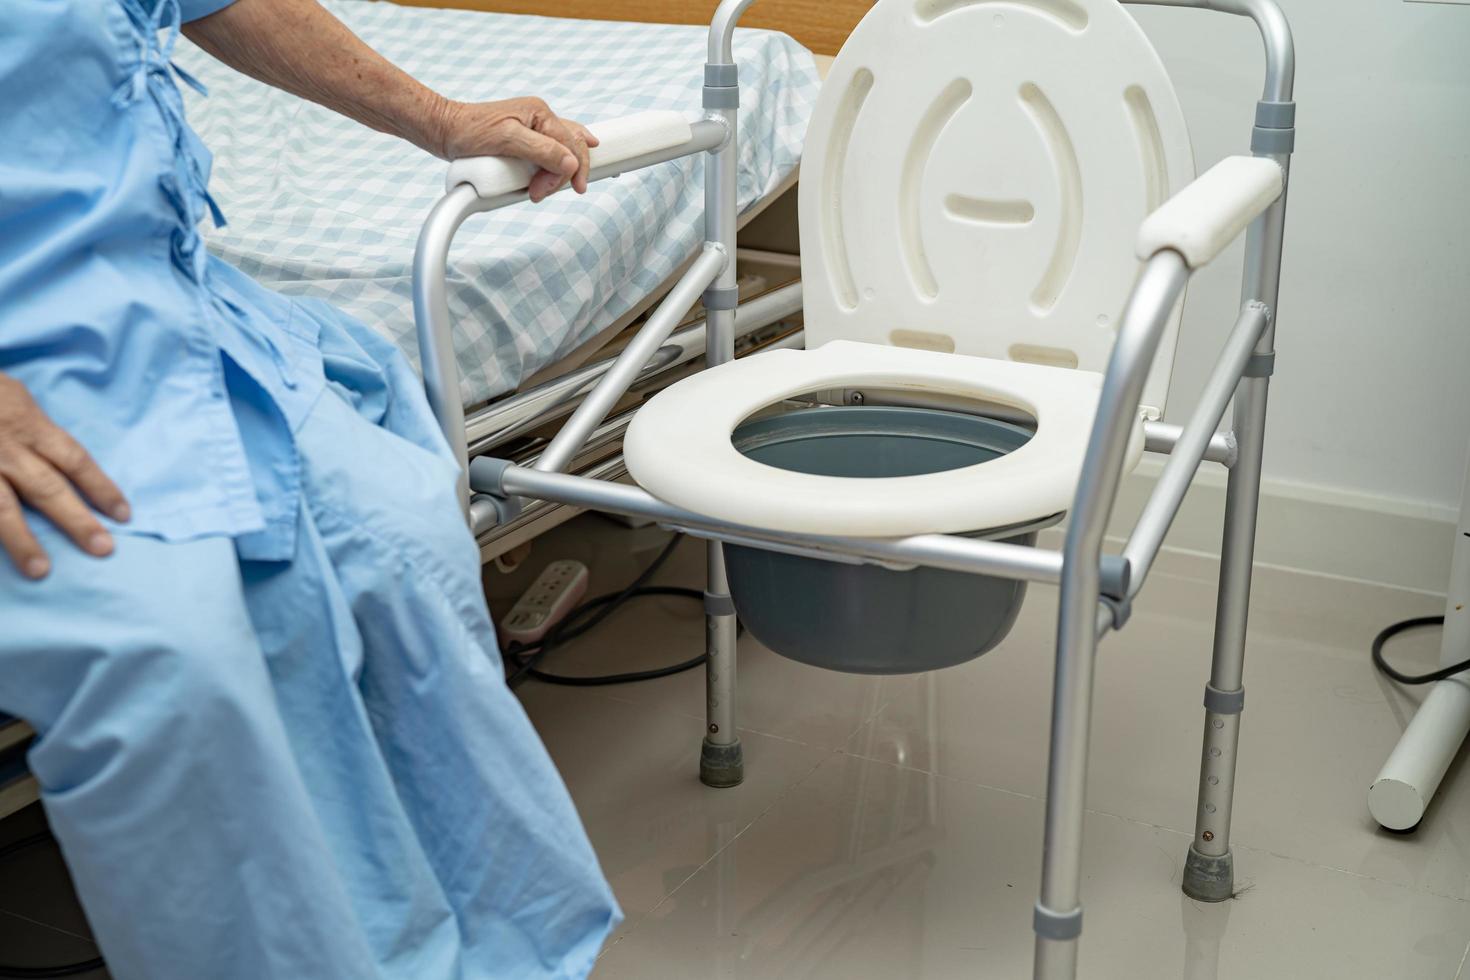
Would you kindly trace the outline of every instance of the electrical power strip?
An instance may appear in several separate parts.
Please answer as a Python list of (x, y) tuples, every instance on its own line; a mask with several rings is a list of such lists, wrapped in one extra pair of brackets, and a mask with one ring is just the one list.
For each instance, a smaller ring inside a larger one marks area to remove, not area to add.
[(501, 640), (529, 644), (541, 640), (547, 632), (570, 613), (587, 593), (589, 577), (588, 568), (583, 564), (573, 560), (558, 560), (549, 564), (500, 622), (498, 632)]

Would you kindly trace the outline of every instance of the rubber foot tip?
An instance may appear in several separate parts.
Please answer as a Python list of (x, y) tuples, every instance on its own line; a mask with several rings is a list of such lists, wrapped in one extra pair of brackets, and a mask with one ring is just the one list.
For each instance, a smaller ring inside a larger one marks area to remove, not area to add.
[(1233, 854), (1229, 852), (1220, 856), (1202, 855), (1191, 846), (1187, 854), (1182, 883), (1183, 893), (1193, 899), (1206, 902), (1221, 902), (1231, 898), (1234, 893)]
[(728, 788), (742, 784), (744, 776), (743, 755), (742, 746), (738, 739), (730, 744), (713, 744), (706, 738), (703, 742), (700, 761), (700, 779), (705, 785), (716, 788)]

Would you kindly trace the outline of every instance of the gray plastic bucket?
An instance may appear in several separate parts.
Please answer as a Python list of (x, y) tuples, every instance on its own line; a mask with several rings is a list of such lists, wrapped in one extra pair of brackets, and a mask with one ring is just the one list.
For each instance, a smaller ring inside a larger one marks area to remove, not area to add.
[[(897, 571), (871, 565), (852, 565), (728, 544), (725, 549), (732, 596), (741, 622), (767, 647), (794, 660), (838, 671), (874, 674), (912, 673), (942, 668), (974, 659), (1001, 642), (1013, 626), (1025, 594), (1026, 582), (929, 568)], [(782, 469), (809, 474), (855, 478), (896, 477), (946, 471), (991, 460), (1021, 447), (1031, 436), (1025, 429), (1002, 421), (952, 412), (900, 407), (870, 406), (802, 409), (742, 423), (733, 434), (734, 447), (753, 460)], [(1061, 519), (1059, 515), (1024, 525), (973, 531), (970, 536), (1031, 545), (1040, 529)]]

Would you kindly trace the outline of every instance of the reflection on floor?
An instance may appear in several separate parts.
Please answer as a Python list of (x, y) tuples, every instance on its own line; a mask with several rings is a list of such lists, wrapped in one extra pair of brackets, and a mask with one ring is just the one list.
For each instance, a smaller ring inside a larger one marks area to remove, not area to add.
[[(1013, 634), (999, 649), (968, 665), (931, 675), (872, 678), (822, 672), (775, 657), (747, 636), (739, 649), (740, 712), (747, 782), (731, 790), (708, 790), (696, 780), (704, 682), (699, 670), (636, 685), (587, 689), (527, 683), (519, 692), (566, 778), (627, 915), (594, 973), (599, 980), (685, 978), (1016, 978), (1030, 976), (1031, 910), (1038, 874), (1055, 592), (1037, 587)], [(1404, 693), (1377, 678), (1365, 655), (1370, 637), (1388, 621), (1441, 611), (1434, 598), (1262, 569), (1255, 588), (1235, 828), (1239, 897), (1212, 907), (1185, 900), (1177, 886), (1191, 829), (1215, 570), (1209, 561), (1172, 555), (1163, 559), (1128, 629), (1102, 647), (1093, 734), (1084, 892), (1084, 978), (1470, 980), (1470, 774), (1457, 762), (1420, 830), (1404, 837), (1378, 831), (1365, 810), (1366, 787), (1407, 721), (1421, 692)], [(9, 858), (0, 870), (0, 962), (41, 966), (96, 955), (55, 849), (43, 847)], [(640, 670), (684, 659), (702, 647), (701, 606), (686, 599), (649, 598), (635, 603), (549, 662), (560, 673)], [(625, 585), (668, 539), (657, 529), (632, 530), (589, 515), (543, 538), (519, 572), (486, 574), (493, 607), (502, 612), (548, 561), (567, 556), (589, 562), (595, 594)], [(701, 585), (701, 544), (685, 541), (657, 582)], [(1431, 632), (1397, 644), (1392, 654), (1411, 668), (1433, 662), (1438, 638)], [(39, 807), (0, 823), (0, 847), (43, 826)]]
[[(87, 963), (100, 955), (77, 900), (59, 850), (53, 841), (26, 845), (8, 854), (0, 867), (0, 966), (21, 968), (25, 976), (60, 976), (56, 973), (40, 972), (42, 968)], [(48, 830), (42, 806), (34, 804), (0, 822), (0, 851), (5, 851)], [(71, 975), (76, 980), (107, 980), (108, 974), (103, 968)], [(9, 975), (0, 968), (0, 978)], [(24, 967), (39, 971), (26, 973)]]
[[(747, 636), (740, 646), (738, 709), (747, 761), (747, 782), (733, 790), (708, 790), (696, 780), (704, 681), (699, 671), (641, 684), (585, 689), (526, 683), (521, 696), (566, 778), (628, 917), (599, 962), (595, 978), (1008, 978), (1030, 976), (1031, 910), (1039, 871), (1055, 591), (1036, 586), (1015, 632), (999, 649), (966, 666), (928, 675), (876, 678), (825, 673), (776, 657)], [(1422, 827), (1410, 837), (1382, 833), (1366, 814), (1365, 791), (1422, 693), (1404, 693), (1378, 679), (1365, 654), (1373, 633), (1389, 621), (1441, 611), (1438, 599), (1366, 585), (1261, 569), (1255, 587), (1235, 827), (1239, 897), (1219, 906), (1192, 903), (1179, 892), (1180, 868), (1191, 831), (1213, 608), (1214, 565), (1203, 558), (1164, 557), (1127, 630), (1106, 640), (1101, 655), (1088, 801), (1083, 976), (1090, 978), (1460, 978), (1470, 939), (1470, 775), (1457, 763)], [(553, 658), (560, 673), (602, 673), (643, 669), (685, 658), (703, 643), (699, 603), (652, 598), (631, 607)], [(589, 515), (544, 538), (517, 574), (487, 573), (493, 606), (502, 610), (546, 562), (577, 557), (593, 567), (593, 593), (625, 585), (667, 538), (658, 529), (631, 530)], [(656, 581), (699, 586), (702, 544), (689, 540)], [(1407, 664), (1433, 662), (1437, 635), (1406, 638), (1393, 652)]]

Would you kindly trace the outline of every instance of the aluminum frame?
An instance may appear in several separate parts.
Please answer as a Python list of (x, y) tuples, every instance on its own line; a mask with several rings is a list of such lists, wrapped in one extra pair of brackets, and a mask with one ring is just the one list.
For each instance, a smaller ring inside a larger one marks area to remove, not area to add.
[[(881, 539), (786, 534), (735, 525), (665, 504), (637, 487), (559, 472), (587, 438), (600, 431), (606, 414), (665, 348), (684, 301), (706, 287), (705, 359), (709, 367), (733, 359), (737, 317), (722, 301), (734, 287), (738, 109), (710, 89), (734, 86), (733, 30), (752, 0), (722, 0), (710, 25), (705, 117), (687, 145), (620, 166), (620, 172), (695, 152), (706, 153), (706, 249), (628, 347), (613, 362), (599, 366), (591, 392), (532, 467), (482, 456), (470, 464), (444, 289), (445, 258), (454, 233), (468, 215), (522, 200), (523, 194), (482, 201), (465, 184), (450, 191), (429, 214), (415, 258), (415, 308), (429, 400), (465, 469), (464, 501), (477, 529), (504, 516), (506, 501), (539, 500), (641, 516), (707, 539), (707, 724), (700, 774), (707, 784), (730, 787), (743, 779), (743, 763), (734, 721), (735, 623), (721, 547), (727, 541), (831, 560), (865, 562), (893, 568), (924, 566), (1058, 584), (1061, 591), (1053, 697), (1044, 849), (1039, 900), (1036, 904), (1034, 976), (1040, 980), (1075, 978), (1081, 921), (1081, 845), (1096, 645), (1105, 634), (1123, 626), (1202, 460), (1214, 460), (1229, 468), (1212, 664), (1209, 676), (1195, 836), (1187, 855), (1183, 891), (1196, 898), (1217, 902), (1233, 894), (1233, 865), (1229, 834), (1265, 417), (1274, 342), (1293, 115), (1294, 49), (1289, 25), (1275, 0), (1125, 0), (1136, 3), (1212, 10), (1251, 18), (1261, 34), (1267, 65), (1253, 148), (1283, 168), (1282, 194), (1248, 226), (1240, 315), (1202, 392), (1199, 405), (1184, 425), (1146, 424), (1146, 448), (1170, 457), (1120, 557), (1102, 551), (1146, 374), (1164, 329), (1192, 271), (1178, 253), (1165, 249), (1146, 261), (1121, 318), (1077, 487), (1064, 546), (1060, 551), (940, 534)], [(595, 377), (587, 373), (565, 383), (579, 394)], [(1215, 431), (1230, 403), (1235, 407), (1230, 431)]]

